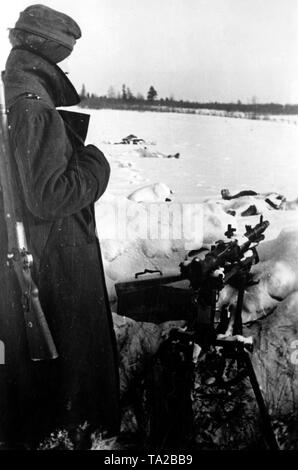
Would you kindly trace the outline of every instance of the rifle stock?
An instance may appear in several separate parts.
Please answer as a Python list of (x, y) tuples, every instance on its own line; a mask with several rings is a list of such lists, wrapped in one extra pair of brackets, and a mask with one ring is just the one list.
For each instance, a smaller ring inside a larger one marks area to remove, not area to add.
[(0, 180), (2, 189), (5, 220), (7, 228), (8, 244), (8, 250), (7, 257), (9, 266), (12, 265), (14, 269), (22, 294), (20, 301), (23, 308), (29, 352), (31, 360), (36, 361), (54, 359), (58, 357), (57, 351), (42, 308), (40, 303), (38, 289), (32, 278), (31, 271), (33, 262), (33, 258), (28, 249), (25, 231), (23, 221), (16, 218), (15, 203), (13, 191), (13, 182), (11, 164), (11, 150), (10, 145), (3, 83), (1, 78), (0, 83)]

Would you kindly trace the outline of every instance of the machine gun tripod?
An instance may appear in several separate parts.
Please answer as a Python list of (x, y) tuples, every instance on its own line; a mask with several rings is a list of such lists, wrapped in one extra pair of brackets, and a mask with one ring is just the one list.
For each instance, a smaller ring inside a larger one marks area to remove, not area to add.
[[(194, 343), (198, 342), (205, 350), (212, 346), (220, 349), (222, 357), (222, 367), (217, 376), (217, 382), (222, 384), (226, 387), (239, 382), (246, 377), (249, 378), (261, 416), (264, 436), (270, 450), (278, 450), (278, 446), (269, 415), (257, 378), (251, 359), (251, 354), (253, 350), (253, 343), (252, 338), (244, 338), (242, 316), (244, 295), (247, 288), (259, 282), (255, 282), (251, 273), (251, 267), (259, 261), (256, 246), (264, 237), (263, 232), (270, 223), (262, 221), (262, 216), (260, 222), (254, 229), (248, 226), (245, 236), (249, 239), (242, 247), (237, 244), (219, 242), (219, 246), (214, 246), (204, 260), (198, 260), (191, 263), (187, 273), (194, 291), (195, 314), (193, 324), (188, 326), (188, 334), (192, 331)], [(216, 306), (220, 291), (228, 284), (237, 289), (237, 299), (236, 306), (231, 314), (226, 307), (222, 307), (216, 328), (217, 310)], [(223, 376), (227, 358), (236, 361), (239, 372), (232, 380), (224, 380)], [(231, 238), (233, 237), (233, 229), (229, 226), (226, 235)], [(249, 250), (251, 256), (247, 256)]]
[[(187, 329), (173, 329), (158, 353), (157, 358), (163, 365), (166, 374), (159, 376), (157, 385), (163, 394), (167, 393), (170, 398), (164, 406), (158, 406), (153, 412), (154, 417), (151, 423), (151, 436), (154, 436), (153, 445), (177, 447), (183, 434), (192, 434), (192, 424), (189, 419), (191, 406), (192, 379), (194, 370), (193, 357), (194, 345), (199, 345), (204, 353), (213, 348), (221, 351), (222, 363), (221, 371), (217, 376), (217, 383), (227, 387), (238, 382), (245, 377), (249, 378), (261, 415), (265, 440), (271, 450), (278, 450), (278, 445), (272, 428), (269, 414), (252, 364), (250, 355), (253, 349), (253, 342), (243, 336), (242, 314), (244, 294), (247, 287), (255, 284), (250, 268), (259, 261), (256, 245), (264, 239), (264, 232), (270, 223), (262, 220), (253, 228), (247, 225), (244, 243), (240, 244), (237, 239), (226, 242), (219, 240), (203, 258), (195, 257), (190, 263), (180, 263), (180, 276), (162, 276), (148, 279), (144, 279), (116, 285), (119, 311), (129, 317), (129, 308), (135, 304), (139, 313), (144, 306), (144, 312), (151, 309), (146, 300), (158, 299), (160, 305), (154, 306), (158, 312), (171, 311), (172, 303), (168, 303), (164, 309), (164, 301), (171, 301), (173, 291), (169, 291), (169, 283), (184, 280), (190, 281), (186, 291), (188, 295), (185, 299), (191, 298), (191, 302), (187, 302)], [(217, 304), (220, 292), (228, 284), (238, 291), (236, 305), (233, 311), (224, 306), (218, 313)], [(237, 362), (237, 376), (227, 382), (222, 376), (228, 358)], [(233, 229), (229, 226), (225, 235), (229, 238), (233, 238)], [(168, 419), (173, 427), (170, 433), (164, 424)], [(181, 412), (175, 415), (176, 408), (183, 403)], [(156, 407), (153, 398), (150, 402)], [(168, 407), (168, 413), (163, 412)], [(149, 318), (142, 321), (150, 321)]]

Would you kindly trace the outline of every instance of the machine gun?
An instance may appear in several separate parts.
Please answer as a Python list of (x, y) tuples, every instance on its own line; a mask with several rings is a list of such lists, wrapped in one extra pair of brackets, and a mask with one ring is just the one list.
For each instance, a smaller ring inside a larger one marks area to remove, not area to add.
[[(245, 377), (249, 377), (259, 409), (263, 424), (264, 436), (270, 449), (277, 450), (278, 446), (271, 424), (270, 418), (251, 360), (250, 354), (253, 350), (253, 339), (243, 337), (242, 314), (244, 294), (247, 287), (257, 284), (250, 271), (252, 266), (260, 261), (255, 247), (265, 238), (264, 233), (269, 225), (269, 221), (263, 221), (262, 216), (260, 221), (254, 228), (246, 225), (246, 231), (244, 235), (247, 239), (243, 244), (239, 244), (237, 240), (226, 242), (220, 241), (215, 244), (207, 254), (204, 259), (194, 258), (189, 265), (181, 266), (182, 275), (187, 277), (194, 292), (194, 301), (196, 305), (197, 315), (195, 315), (193, 324), (189, 326), (188, 335), (193, 334), (193, 341), (199, 343), (206, 351), (211, 345), (220, 349), (222, 357), (222, 367), (217, 378), (222, 384), (224, 380), (221, 375), (225, 368), (226, 360), (232, 359), (236, 362), (239, 369), (239, 375), (229, 382), (235, 383)], [(220, 291), (228, 284), (237, 289), (237, 302), (232, 316), (227, 307), (222, 307), (218, 313), (217, 308), (217, 303)], [(229, 226), (225, 236), (232, 239), (234, 230)], [(179, 332), (182, 341), (183, 332)], [(230, 385), (225, 379), (225, 386)]]
[[(119, 313), (129, 316), (129, 311), (120, 311), (123, 307), (131, 305), (138, 298), (133, 296), (139, 292), (138, 285), (143, 295), (146, 290), (146, 285), (150, 290), (151, 303), (154, 296), (154, 287), (165, 292), (169, 287), (168, 283), (187, 280), (190, 284), (184, 292), (188, 301), (188, 307), (187, 312), (182, 312), (180, 319), (184, 318), (187, 322), (187, 328), (172, 330), (166, 344), (162, 346), (161, 353), (166, 369), (172, 368), (170, 383), (172, 396), (174, 387), (178, 394), (175, 403), (179, 408), (179, 403), (184, 402), (185, 406), (182, 415), (189, 415), (190, 403), (186, 398), (191, 392), (190, 387), (187, 393), (183, 393), (181, 382), (189, 385), (192, 372), (191, 353), (197, 343), (205, 352), (211, 347), (215, 347), (221, 350), (223, 362), (231, 358), (236, 361), (239, 366), (239, 380), (247, 376), (250, 380), (259, 407), (264, 429), (264, 435), (270, 449), (278, 449), (276, 439), (271, 425), (270, 418), (257, 379), (250, 357), (253, 347), (252, 341), (243, 336), (242, 319), (242, 313), (244, 292), (247, 287), (256, 283), (250, 271), (252, 266), (259, 261), (256, 247), (264, 238), (264, 233), (269, 225), (269, 221), (263, 221), (262, 217), (256, 227), (246, 226), (243, 243), (239, 243), (238, 239), (232, 239), (234, 235), (234, 229), (230, 226), (225, 234), (230, 241), (218, 241), (207, 253), (203, 258), (196, 256), (189, 262), (180, 264), (180, 273), (175, 276), (162, 276), (160, 272), (158, 277), (133, 281), (116, 285), (120, 309)], [(228, 284), (236, 288), (238, 292), (237, 304), (232, 318), (227, 308), (223, 307), (219, 313), (217, 309), (217, 303), (220, 291)], [(154, 430), (154, 446), (158, 445), (167, 431), (163, 427), (160, 417), (167, 405), (156, 410), (152, 426)], [(175, 430), (173, 436), (182, 429), (184, 434), (191, 432), (191, 427), (183, 426), (183, 419), (174, 422)], [(170, 419), (176, 415), (174, 405), (163, 421)], [(130, 295), (130, 302), (125, 304), (123, 300), (125, 293)], [(177, 360), (177, 364), (172, 361), (174, 355)], [(177, 371), (179, 371), (181, 377), (177, 379)], [(174, 291), (170, 291), (172, 300)], [(177, 385), (173, 386), (173, 378)], [(163, 300), (168, 296), (164, 295)]]
[[(16, 275), (21, 291), (21, 297), (19, 301), (23, 308), (29, 351), (31, 360), (36, 361), (54, 359), (59, 357), (39, 300), (38, 289), (32, 278), (31, 270), (33, 263), (33, 257), (28, 248), (23, 220), (19, 217), (17, 217), (15, 205), (15, 195), (13, 191), (14, 183), (13, 173), (11, 165), (12, 159), (4, 94), (4, 88), (2, 80), (0, 78), (0, 180), (2, 191), (5, 221), (7, 229), (8, 244), (7, 261), (7, 276), (12, 266)], [(16, 303), (17, 299), (11, 299), (11, 303)]]
[[(184, 319), (189, 322), (194, 317), (202, 317), (201, 308), (194, 313), (191, 304), (195, 303), (200, 299), (201, 305), (204, 299), (209, 306), (214, 305), (215, 297), (210, 303), (211, 291), (218, 291), (223, 288), (225, 284), (235, 282), (237, 273), (242, 269), (247, 271), (250, 266), (258, 261), (258, 257), (255, 247), (264, 237), (264, 233), (270, 222), (261, 220), (255, 227), (246, 226), (243, 244), (239, 244), (237, 239), (226, 242), (219, 240), (203, 258), (196, 256), (192, 258), (191, 262), (181, 262), (178, 269), (165, 275), (159, 270), (152, 270), (146, 269), (142, 272), (136, 273), (133, 279), (123, 282), (116, 283), (115, 287), (118, 299), (118, 313), (125, 315), (139, 321), (158, 323), (169, 320), (179, 320)], [(225, 235), (230, 239), (233, 235), (234, 229), (230, 225)], [(214, 273), (221, 269), (224, 276), (215, 277)], [(211, 317), (209, 323), (213, 323)]]
[[(207, 282), (211, 273), (221, 268), (225, 269), (225, 274), (230, 273), (225, 281), (227, 283), (237, 272), (242, 265), (244, 256), (250, 249), (252, 252), (251, 262), (258, 261), (257, 254), (255, 250), (256, 245), (265, 238), (264, 233), (269, 225), (269, 221), (263, 221), (262, 216), (260, 222), (253, 228), (250, 226), (246, 226), (246, 232), (243, 237), (248, 238), (240, 246), (237, 239), (226, 242), (219, 240), (211, 248), (203, 260), (199, 258), (195, 257), (189, 265), (180, 264), (182, 277), (189, 279), (192, 288), (197, 289)], [(232, 238), (235, 230), (229, 225), (225, 234), (228, 238)]]
[[(197, 331), (199, 344), (204, 348), (208, 348), (210, 343), (214, 343), (217, 333), (225, 333), (228, 327), (227, 323), (229, 314), (225, 309), (221, 311), (218, 318), (216, 318), (217, 309), (216, 306), (220, 291), (228, 284), (234, 287), (238, 290), (238, 299), (236, 312), (234, 312), (233, 325), (230, 324), (230, 329), (229, 333), (235, 335), (242, 335), (242, 309), (244, 290), (249, 286), (255, 283), (250, 272), (251, 267), (259, 261), (256, 246), (265, 238), (264, 233), (269, 225), (269, 221), (263, 221), (262, 216), (260, 222), (254, 227), (246, 226), (246, 232), (244, 235), (244, 240), (242, 244), (236, 239), (227, 242), (220, 240), (214, 244), (202, 260), (195, 256), (189, 264), (184, 263), (180, 264), (181, 274), (183, 278), (187, 278), (193, 291), (193, 301), (197, 305), (193, 328)], [(235, 230), (229, 225), (225, 235), (229, 238), (233, 238)], [(215, 328), (216, 320), (219, 322), (216, 330)]]

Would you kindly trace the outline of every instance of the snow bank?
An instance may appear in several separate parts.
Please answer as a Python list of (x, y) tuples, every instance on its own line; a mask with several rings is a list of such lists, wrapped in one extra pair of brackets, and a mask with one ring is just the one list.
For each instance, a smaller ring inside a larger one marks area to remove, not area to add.
[(105, 195), (96, 205), (96, 216), (97, 228), (100, 240), (108, 290), (111, 302), (115, 301), (115, 283), (133, 278), (135, 273), (148, 269), (160, 270), (165, 274), (179, 273), (179, 265), (184, 259), (189, 251), (197, 249), (216, 240), (225, 238), (224, 234), (228, 224), (238, 227), (235, 218), (224, 212), (220, 206), (204, 204), (165, 202), (139, 203), (132, 201), (125, 197), (117, 197), (110, 195)]

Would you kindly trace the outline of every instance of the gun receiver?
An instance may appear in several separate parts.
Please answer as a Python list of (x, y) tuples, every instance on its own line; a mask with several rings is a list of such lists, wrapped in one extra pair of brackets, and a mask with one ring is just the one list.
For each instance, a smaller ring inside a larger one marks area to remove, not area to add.
[[(234, 240), (227, 242), (221, 240), (216, 243), (206, 255), (204, 259), (195, 258), (187, 265), (181, 263), (180, 266), (182, 277), (190, 280), (191, 286), (196, 290), (204, 283), (210, 274), (220, 268), (225, 268), (229, 272), (235, 264), (239, 264), (247, 251), (252, 250), (253, 254), (251, 258), (251, 262), (258, 260), (256, 252), (252, 246), (253, 244), (257, 244), (265, 238), (263, 234), (269, 225), (269, 222), (261, 219), (259, 223), (253, 228), (246, 226), (246, 233), (243, 235), (248, 239), (241, 245), (239, 245), (237, 240)], [(228, 278), (232, 278), (230, 274)]]

